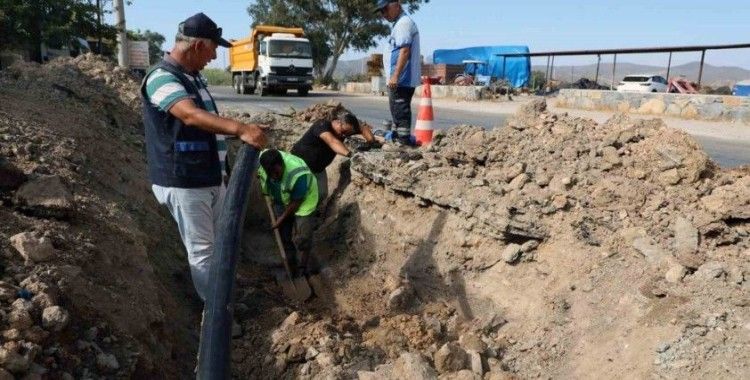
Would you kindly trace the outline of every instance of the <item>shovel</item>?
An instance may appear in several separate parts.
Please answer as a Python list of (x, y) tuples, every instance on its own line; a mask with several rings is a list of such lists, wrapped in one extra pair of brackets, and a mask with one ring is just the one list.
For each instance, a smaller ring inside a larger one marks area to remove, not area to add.
[[(308, 299), (312, 293), (308, 283), (304, 276), (293, 278), (292, 271), (289, 264), (281, 237), (280, 233), (278, 229), (274, 229), (275, 240), (286, 271), (287, 276), (280, 276), (276, 278), (281, 287), (284, 294), (289, 298), (296, 301), (304, 301)], [(276, 224), (276, 218), (271, 201), (270, 197), (266, 197), (266, 203), (271, 221), (272, 224)]]

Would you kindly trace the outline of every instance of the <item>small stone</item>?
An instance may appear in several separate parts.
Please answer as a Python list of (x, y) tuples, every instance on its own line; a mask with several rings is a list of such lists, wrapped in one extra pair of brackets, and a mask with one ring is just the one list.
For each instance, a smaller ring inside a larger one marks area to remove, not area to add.
[(455, 372), (467, 368), (469, 364), (469, 358), (466, 352), (459, 346), (454, 343), (446, 343), (434, 354), (434, 361), (435, 367), (439, 373)]
[(12, 341), (16, 341), (21, 339), (22, 337), (21, 332), (17, 329), (11, 329), (3, 331), (2, 335), (5, 340)]
[(634, 248), (644, 256), (646, 260), (655, 265), (660, 264), (663, 260), (667, 258), (669, 254), (659, 247), (653, 244), (649, 238), (645, 237), (639, 237), (634, 239), (632, 244)]
[(4, 347), (0, 347), (0, 367), (4, 368), (8, 371), (17, 374), (22, 374), (28, 371), (30, 364), (30, 362), (27, 357), (21, 355), (14, 350), (10, 350)]
[(114, 354), (99, 353), (96, 357), (96, 362), (97, 366), (101, 371), (106, 372), (113, 372), (119, 370), (120, 366), (117, 359)]
[(665, 274), (665, 278), (668, 282), (673, 283), (680, 283), (687, 273), (687, 269), (683, 266), (679, 264), (673, 264), (670, 268)]
[(513, 165), (512, 166), (505, 169), (504, 170), (505, 181), (508, 182), (516, 178), (523, 173), (524, 173), (526, 166), (524, 163), (517, 163)]
[(0, 368), (0, 380), (15, 380), (15, 377), (9, 372), (2, 368)]
[(477, 375), (481, 377), (484, 373), (482, 362), (482, 358), (479, 352), (471, 350), (468, 353), (470, 359), (471, 367), (472, 372)]
[(42, 315), (43, 326), (48, 330), (56, 332), (62, 331), (69, 323), (70, 319), (68, 312), (61, 307), (57, 306), (53, 306), (44, 309)]
[(40, 216), (65, 217), (69, 216), (74, 209), (73, 196), (64, 184), (60, 176), (55, 175), (50, 176), (44, 176), (30, 181), (21, 186), (16, 193), (16, 202), (24, 209)]
[(318, 355), (317, 355), (315, 359), (315, 360), (320, 367), (326, 369), (324, 368), (329, 368), (333, 367), (338, 364), (338, 362), (333, 354), (329, 353), (322, 353)]
[(305, 355), (305, 360), (309, 361), (315, 358), (319, 355), (319, 351), (313, 347), (312, 346), (308, 348)]
[(11, 305), (11, 310), (14, 311), (24, 311), (30, 313), (32, 313), (34, 307), (32, 302), (22, 298), (17, 298)]
[(503, 250), (502, 257), (505, 262), (509, 264), (515, 263), (520, 257), (522, 252), (520, 245), (516, 244), (510, 244)]
[(556, 210), (562, 210), (568, 207), (569, 203), (567, 196), (563, 195), (555, 195), (552, 199), (551, 205)]
[(14, 235), (10, 239), (11, 244), (24, 259), (27, 264), (47, 261), (56, 255), (57, 251), (53, 246), (51, 241), (47, 237), (37, 238), (30, 232), (25, 232)]
[(27, 329), (33, 326), (33, 321), (30, 314), (24, 310), (13, 310), (8, 316), (8, 322), (11, 329), (16, 329), (22, 331)]
[(658, 353), (663, 353), (667, 351), (672, 346), (667, 342), (662, 342), (657, 346), (656, 351)]
[(663, 184), (668, 185), (675, 185), (679, 183), (682, 179), (679, 174), (678, 169), (674, 168), (676, 169), (671, 169), (663, 172), (659, 175), (659, 179)]
[(301, 318), (299, 313), (295, 311), (296, 312), (293, 312), (284, 320), (279, 329), (284, 330), (297, 324)]
[(677, 255), (686, 254), (692, 254), (698, 251), (699, 235), (698, 231), (689, 220), (683, 217), (679, 217), (675, 220), (674, 227), (674, 236), (675, 248)]
[(39, 293), (33, 297), (31, 301), (35, 309), (40, 310), (44, 310), (44, 309), (52, 306), (56, 306), (57, 302), (55, 298), (51, 295), (47, 293)]
[(710, 280), (722, 277), (726, 274), (726, 268), (724, 264), (719, 262), (709, 262), (700, 266), (695, 273), (695, 277), (700, 278), (706, 280)]
[(394, 364), (392, 372), (392, 378), (397, 379), (422, 380), (437, 380), (437, 374), (433, 368), (429, 366), (429, 365), (419, 353), (402, 353), (399, 358)]
[(509, 184), (509, 188), (511, 189), (518, 190), (522, 189), (524, 185), (525, 185), (529, 182), (529, 178), (527, 174), (523, 173), (513, 179)]
[(465, 350), (469, 351), (471, 350), (482, 353), (487, 349), (487, 345), (480, 337), (475, 334), (468, 333), (460, 336), (459, 339), (459, 343)]
[(24, 340), (37, 344), (42, 344), (49, 336), (51, 334), (39, 326), (33, 326), (24, 332)]

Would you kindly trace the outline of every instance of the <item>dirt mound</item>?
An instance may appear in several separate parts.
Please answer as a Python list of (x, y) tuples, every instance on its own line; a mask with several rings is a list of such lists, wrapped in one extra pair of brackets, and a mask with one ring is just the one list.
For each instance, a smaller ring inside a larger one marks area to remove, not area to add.
[[(441, 378), (574, 377), (595, 378), (622, 372), (635, 377), (748, 377), (747, 368), (727, 363), (746, 363), (750, 346), (748, 299), (750, 244), (750, 169), (720, 170), (688, 135), (668, 128), (659, 120), (633, 121), (619, 115), (605, 124), (547, 112), (545, 102), (532, 102), (504, 128), (488, 131), (468, 125), (437, 133), (432, 147), (415, 151), (363, 153), (339, 164), (330, 180), (334, 209), (318, 231), (316, 250), (332, 265), (333, 298), (302, 307), (289, 307), (255, 291), (252, 304), (264, 299), (274, 312), (262, 316), (251, 313), (244, 323), (248, 335), (235, 341), (237, 377), (342, 378), (379, 376), (389, 378), (430, 378), (436, 369)], [(243, 359), (250, 349), (260, 347), (262, 353)]]
[(191, 370), (177, 361), (192, 362), (194, 354), (189, 329), (195, 329), (197, 321), (190, 320), (189, 279), (176, 277), (186, 272), (178, 237), (169, 216), (162, 212), (152, 198), (147, 181), (143, 139), (137, 95), (138, 82), (108, 61), (89, 55), (71, 59), (56, 60), (44, 65), (18, 64), (0, 72), (0, 218), (0, 260), (0, 329), (4, 343), (0, 350), (0, 366), (21, 378), (26, 375), (56, 378), (183, 376)]
[(332, 100), (327, 103), (314, 105), (302, 111), (294, 113), (293, 118), (300, 122), (313, 122), (319, 120), (334, 120), (339, 113), (346, 110), (341, 103)]

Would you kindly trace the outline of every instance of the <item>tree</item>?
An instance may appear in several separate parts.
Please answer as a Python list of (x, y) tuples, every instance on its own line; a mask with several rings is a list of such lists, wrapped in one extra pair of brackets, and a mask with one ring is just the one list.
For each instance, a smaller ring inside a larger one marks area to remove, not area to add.
[(546, 80), (545, 73), (537, 70), (533, 70), (531, 74), (530, 87), (532, 89), (536, 89), (544, 87)]
[[(375, 12), (373, 0), (257, 0), (248, 7), (248, 12), (253, 21), (252, 25), (265, 24), (288, 26), (300, 26), (305, 29), (312, 46), (314, 65), (318, 74), (322, 73), (329, 58), (331, 62), (323, 76), (323, 83), (330, 82), (340, 57), (350, 47), (356, 51), (365, 51), (376, 46), (377, 39), (388, 35), (390, 28), (387, 22), (380, 14)], [(415, 12), (423, 2), (428, 4), (429, 0), (401, 0), (409, 14)]]
[(143, 31), (139, 30), (134, 31), (130, 30), (127, 32), (129, 40), (148, 41), (149, 47), (149, 59), (152, 64), (161, 61), (163, 54), (162, 47), (165, 42), (165, 37), (159, 33), (148, 30)]
[[(73, 37), (83, 37), (94, 36), (98, 31), (96, 18), (98, 13), (97, 6), (85, 0), (36, 0), (32, 1), (12, 0), (0, 0), (0, 12), (4, 15), (0, 33), (0, 46), (15, 49), (23, 49), (27, 51), (31, 59), (38, 62), (42, 62), (41, 47), (42, 43), (67, 45)], [(103, 27), (103, 34), (110, 37), (114, 37), (114, 27)]]

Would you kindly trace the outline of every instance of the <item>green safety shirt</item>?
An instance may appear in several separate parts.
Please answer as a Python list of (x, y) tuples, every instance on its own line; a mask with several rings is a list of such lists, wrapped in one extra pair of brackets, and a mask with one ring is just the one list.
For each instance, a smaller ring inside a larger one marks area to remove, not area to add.
[[(316, 211), (319, 197), (317, 181), (315, 177), (302, 159), (287, 152), (280, 151), (284, 164), (284, 170), (281, 181), (275, 181), (270, 178), (261, 166), (258, 170), (258, 176), (260, 180), (262, 193), (265, 195), (270, 195), (284, 206), (288, 206), (293, 199), (303, 199), (301, 205), (294, 215), (301, 216), (308, 216), (312, 214)], [(307, 189), (303, 197), (298, 196), (302, 189)], [(265, 153), (265, 149), (261, 154)]]

